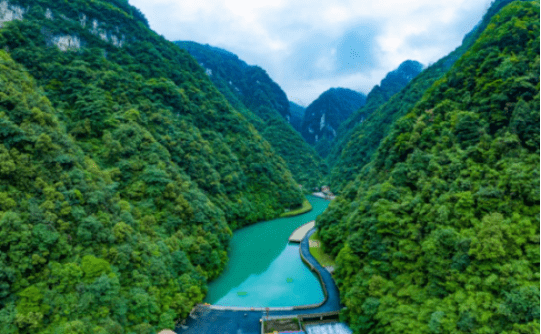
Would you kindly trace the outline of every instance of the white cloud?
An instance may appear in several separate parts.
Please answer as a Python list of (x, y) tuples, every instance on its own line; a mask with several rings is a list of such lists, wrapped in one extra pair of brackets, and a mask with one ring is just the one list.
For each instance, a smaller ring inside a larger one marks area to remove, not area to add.
[(323, 18), (325, 23), (333, 25), (334, 24), (338, 24), (350, 21), (355, 17), (353, 12), (345, 6), (332, 6), (323, 12)]
[[(250, 64), (256, 64), (264, 68), (283, 89), (292, 100), (307, 104), (328, 88), (340, 86), (367, 92), (383, 78), (385, 74), (407, 59), (414, 59), (426, 64), (435, 62), (458, 46), (465, 34), (471, 30), (487, 9), (491, 0), (336, 0), (331, 2), (322, 0), (205, 0), (191, 1), (169, 0), (129, 0), (131, 4), (139, 8), (147, 17), (152, 28), (170, 40), (189, 40), (214, 45), (231, 51)], [(344, 66), (341, 62), (359, 62)]]

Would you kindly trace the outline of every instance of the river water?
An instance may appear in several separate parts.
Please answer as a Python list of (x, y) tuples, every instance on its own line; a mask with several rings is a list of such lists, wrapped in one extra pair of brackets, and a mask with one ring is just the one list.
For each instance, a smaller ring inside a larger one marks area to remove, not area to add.
[(241, 229), (235, 232), (232, 238), (228, 264), (221, 276), (209, 284), (209, 289), (205, 302), (216, 305), (225, 306), (250, 307), (282, 307), (313, 304), (323, 301), (324, 297), (320, 283), (315, 274), (310, 271), (300, 258), (298, 244), (289, 244), (288, 239), (292, 232), (298, 227), (314, 219), (326, 209), (329, 202), (313, 196), (307, 196), (313, 208), (310, 212), (294, 217), (277, 219), (258, 223)]

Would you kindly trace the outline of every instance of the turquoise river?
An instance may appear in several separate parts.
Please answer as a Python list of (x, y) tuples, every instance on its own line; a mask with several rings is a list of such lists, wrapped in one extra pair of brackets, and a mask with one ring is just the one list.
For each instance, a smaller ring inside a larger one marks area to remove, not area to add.
[(313, 304), (323, 301), (324, 297), (320, 283), (315, 274), (310, 271), (300, 258), (299, 251), (299, 245), (288, 243), (289, 236), (296, 228), (314, 219), (326, 209), (329, 202), (313, 196), (307, 196), (313, 208), (310, 212), (294, 217), (277, 219), (258, 223), (241, 229), (235, 232), (232, 238), (229, 254), (229, 262), (223, 273), (215, 280), (209, 284), (209, 289), (205, 302), (216, 305), (246, 307), (280, 307)]

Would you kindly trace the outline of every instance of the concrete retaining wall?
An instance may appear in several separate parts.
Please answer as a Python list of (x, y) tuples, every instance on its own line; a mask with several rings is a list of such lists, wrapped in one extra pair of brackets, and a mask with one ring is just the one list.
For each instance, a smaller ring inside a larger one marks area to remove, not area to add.
[[(316, 273), (322, 287), (324, 295), (324, 300), (321, 302), (316, 304), (304, 305), (300, 306), (296, 306), (293, 308), (297, 310), (306, 309), (311, 309), (319, 307), (323, 305), (327, 301), (328, 297), (328, 293), (326, 285), (322, 277), (320, 272), (305, 258), (302, 252), (302, 247), (299, 247), (299, 250), (302, 261), (309, 266), (310, 270)], [(307, 237), (308, 233), (307, 233), (303, 239)]]
[(338, 317), (341, 311), (333, 311), (331, 312), (320, 313), (314, 314), (305, 314), (277, 316), (266, 316), (260, 319), (261, 327), (261, 334), (264, 334), (264, 330), (265, 322), (271, 320), (286, 319), (290, 319), (297, 318), (301, 330), (307, 331), (303, 323), (304, 321), (309, 320), (319, 323), (328, 321), (332, 322), (336, 322), (336, 320), (323, 320), (323, 318), (332, 316), (334, 317)]

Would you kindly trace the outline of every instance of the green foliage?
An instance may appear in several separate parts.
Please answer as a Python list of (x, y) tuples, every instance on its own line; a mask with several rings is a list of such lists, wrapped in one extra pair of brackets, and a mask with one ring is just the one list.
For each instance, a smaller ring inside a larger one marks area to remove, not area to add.
[(295, 103), (290, 101), (289, 103), (290, 111), (290, 123), (293, 128), (298, 132), (300, 133), (301, 131), (302, 123), (305, 113), (305, 107), (299, 105)]
[[(186, 317), (195, 304), (202, 301), (207, 290), (206, 283), (222, 271), (227, 261), (227, 248), (233, 229), (281, 214), (284, 210), (301, 206), (303, 197), (284, 162), (254, 128), (215, 88), (194, 60), (185, 52), (148, 29), (144, 17), (124, 0), (82, 1), (9, 1), (28, 9), (23, 20), (6, 23), (0, 32), (0, 203), (0, 332), (6, 333), (154, 333)], [(63, 52), (54, 45), (54, 36), (77, 35), (84, 47)], [(123, 47), (115, 46), (92, 31), (93, 19), (109, 35), (124, 36)], [(45, 9), (50, 9), (53, 19), (45, 18)]]
[[(407, 114), (422, 97), (427, 90), (448, 71), (455, 62), (459, 58), (468, 50), (487, 26), (493, 15), (513, 0), (496, 0), (491, 6), (480, 23), (465, 37), (461, 46), (423, 71), (409, 82), (403, 79), (387, 80), (385, 86), (382, 80), (381, 87), (377, 86), (369, 93), (366, 105), (351, 116), (338, 131), (338, 136), (332, 145), (332, 149), (327, 159), (328, 163), (332, 168), (329, 177), (329, 182), (333, 190), (342, 191), (349, 182), (353, 181), (360, 171), (369, 163), (384, 137), (388, 135), (391, 127), (400, 118)], [(525, 124), (525, 120), (519, 122), (534, 136), (537, 130), (532, 129), (532, 123)], [(516, 115), (518, 120), (524, 117)], [(410, 72), (411, 75), (419, 72)], [(472, 98), (466, 95), (466, 99)]]
[(325, 253), (324, 252), (321, 246), (321, 240), (317, 232), (310, 236), (309, 240), (317, 242), (318, 243), (314, 246), (310, 245), (310, 254), (318, 261), (320, 265), (325, 266), (330, 266), (334, 267), (335, 266), (335, 262), (333, 258), (329, 255)]
[(264, 70), (256, 66), (250, 66), (233, 54), (225, 50), (207, 45), (203, 45), (193, 42), (174, 42), (180, 47), (187, 50), (206, 70), (211, 80), (219, 90), (227, 99), (257, 130), (271, 145), (276, 152), (283, 158), (294, 179), (306, 189), (322, 186), (322, 180), (327, 173), (327, 167), (315, 150), (306, 143), (297, 131), (293, 129), (293, 118), (298, 117), (290, 113), (290, 104), (285, 93), (281, 89), (267, 74)]
[[(373, 154), (361, 160), (362, 167), (344, 188), (343, 195), (338, 197), (318, 220), (319, 233), (327, 252), (337, 256), (336, 280), (347, 308), (342, 314), (356, 333), (539, 333), (539, 42), (539, 3), (514, 1), (498, 12), (502, 2), (494, 3), (484, 29), (475, 39), (465, 38), (472, 44), (445, 74), (433, 83), (420, 98), (407, 102), (401, 107), (392, 99), (387, 106), (403, 112), (382, 133), (387, 133)], [(422, 87), (422, 83), (413, 81), (405, 91)], [(526, 135), (517, 126), (516, 119), (522, 119), (521, 123)], [(416, 96), (401, 93), (400, 97)]]
[(297, 216), (298, 215), (303, 214), (312, 210), (312, 206), (308, 200), (306, 198), (303, 203), (302, 207), (301, 207), (297, 209), (285, 212), (280, 216), (281, 218)]
[[(389, 72), (383, 80), (371, 90), (366, 98), (366, 103), (360, 108), (356, 110), (344, 121), (340, 125), (337, 131), (336, 137), (326, 148), (328, 152), (327, 161), (333, 168), (330, 180), (332, 187), (335, 191), (340, 190), (344, 184), (351, 179), (351, 175), (355, 175), (363, 158), (370, 155), (370, 149), (375, 148), (362, 143), (367, 142), (371, 145), (375, 142), (377, 148), (377, 144), (381, 138), (377, 138), (377, 129), (373, 125), (380, 125), (379, 122), (373, 122), (374, 114), (380, 113), (381, 107), (394, 96), (395, 98), (412, 80), (419, 81), (417, 77), (421, 72), (423, 65), (413, 60), (406, 60), (396, 70)], [(375, 132), (369, 134), (359, 133), (359, 128)], [(382, 124), (388, 124), (390, 120), (384, 120)], [(397, 101), (403, 101), (399, 99)]]

